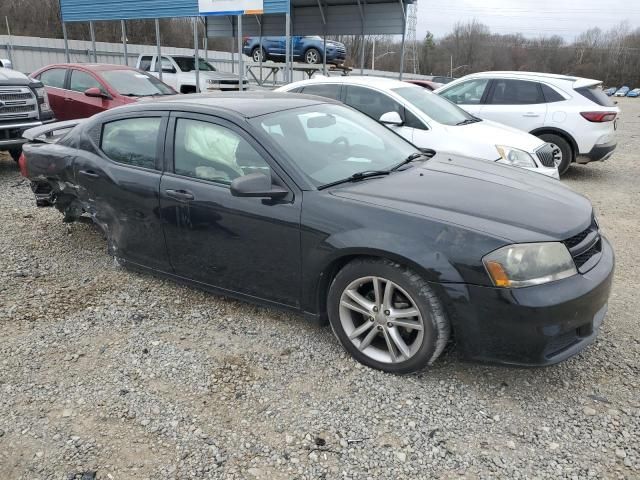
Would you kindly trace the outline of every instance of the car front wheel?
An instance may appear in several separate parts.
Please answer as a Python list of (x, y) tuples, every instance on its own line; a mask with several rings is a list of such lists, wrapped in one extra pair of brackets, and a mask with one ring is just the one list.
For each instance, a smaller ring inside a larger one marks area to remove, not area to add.
[(328, 309), (330, 324), (335, 334), (347, 351), (359, 362), (370, 367), (396, 374), (412, 373), (423, 369), (434, 362), (444, 349), (450, 334), (450, 326), (438, 298), (423, 278), (411, 270), (391, 261), (376, 259), (360, 259), (347, 264), (336, 276), (330, 288), (328, 299)]
[(264, 61), (266, 60), (266, 56), (263, 49), (259, 47), (256, 47), (252, 52), (252, 58), (254, 62), (258, 63), (261, 61), (265, 62)]

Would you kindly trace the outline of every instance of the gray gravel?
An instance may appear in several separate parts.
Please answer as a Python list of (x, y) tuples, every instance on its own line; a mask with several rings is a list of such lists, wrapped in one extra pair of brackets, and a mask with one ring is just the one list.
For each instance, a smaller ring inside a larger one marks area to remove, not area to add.
[(600, 339), (583, 353), (559, 366), (542, 369), (514, 369), (465, 363), (450, 349), (429, 372), (402, 378), (367, 369), (349, 359), (327, 328), (312, 327), (299, 317), (230, 300), (122, 269), (107, 256), (104, 238), (91, 225), (63, 225), (57, 210), (36, 209), (29, 189), (8, 157), (0, 160), (0, 479), (176, 479), (199, 478), (277, 479), (524, 478), (640, 478), (640, 336), (638, 328), (640, 273), (638, 254), (640, 231), (640, 100), (622, 99), (621, 145), (614, 159), (604, 164), (572, 168), (565, 182), (592, 199), (617, 253), (618, 267), (608, 316)]

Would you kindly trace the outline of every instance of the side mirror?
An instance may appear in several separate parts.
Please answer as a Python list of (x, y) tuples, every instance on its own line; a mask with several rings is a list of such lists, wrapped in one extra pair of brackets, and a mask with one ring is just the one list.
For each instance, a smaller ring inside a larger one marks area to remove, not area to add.
[(87, 97), (104, 98), (109, 99), (112, 97), (111, 96), (102, 91), (100, 88), (96, 87), (91, 87), (84, 91), (84, 95), (89, 96)]
[(174, 74), (176, 73), (176, 69), (172, 66), (168, 65), (163, 65), (162, 68), (162, 72), (165, 73), (169, 73)]
[(400, 126), (404, 124), (403, 120), (397, 112), (393, 111), (382, 114), (379, 120), (382, 124), (389, 125)]
[(262, 173), (253, 173), (236, 178), (232, 182), (230, 188), (232, 195), (238, 197), (258, 197), (276, 199), (285, 197), (289, 192), (285, 189), (281, 187), (273, 185), (270, 177)]

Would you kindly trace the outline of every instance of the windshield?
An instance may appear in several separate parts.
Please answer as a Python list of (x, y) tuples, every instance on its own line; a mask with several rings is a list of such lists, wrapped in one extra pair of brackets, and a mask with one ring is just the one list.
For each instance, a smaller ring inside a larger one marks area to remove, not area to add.
[(176, 93), (174, 90), (154, 77), (146, 73), (132, 70), (112, 70), (100, 72), (109, 85), (120, 94), (126, 96), (137, 96), (172, 95)]
[[(194, 57), (176, 57), (172, 57), (179, 67), (182, 72), (189, 72), (195, 70), (195, 61)], [(204, 59), (200, 58), (199, 61), (199, 71), (216, 71), (215, 67), (214, 67)]]
[(469, 122), (475, 119), (474, 117), (453, 103), (420, 87), (413, 87), (407, 86), (393, 89), (394, 92), (435, 121), (441, 124), (453, 126)]
[(288, 110), (257, 117), (251, 120), (254, 126), (265, 131), (286, 153), (317, 188), (321, 186), (347, 178), (356, 173), (373, 170), (387, 170), (399, 164), (410, 155), (418, 151), (415, 147), (382, 125), (363, 114), (340, 105), (320, 104), (312, 106)]

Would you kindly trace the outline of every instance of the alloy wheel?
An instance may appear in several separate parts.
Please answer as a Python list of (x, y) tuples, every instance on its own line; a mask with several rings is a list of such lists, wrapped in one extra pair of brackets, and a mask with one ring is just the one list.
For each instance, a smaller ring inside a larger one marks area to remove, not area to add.
[(339, 317), (342, 327), (352, 344), (369, 358), (384, 363), (397, 363), (407, 361), (417, 353), (424, 341), (424, 321), (416, 303), (406, 291), (390, 280), (381, 277), (371, 276), (357, 279), (349, 284), (340, 297)]
[(553, 158), (555, 166), (558, 167), (560, 166), (563, 160), (563, 155), (562, 151), (559, 146), (555, 145), (557, 144), (550, 143), (550, 145), (552, 149)]
[(253, 53), (253, 61), (256, 62), (260, 62), (261, 59), (261, 57), (264, 62), (264, 56), (263, 52), (261, 48), (256, 48)]
[(319, 55), (317, 51), (318, 50), (313, 49), (306, 51), (305, 59), (306, 63), (311, 64), (315, 64), (319, 62)]

